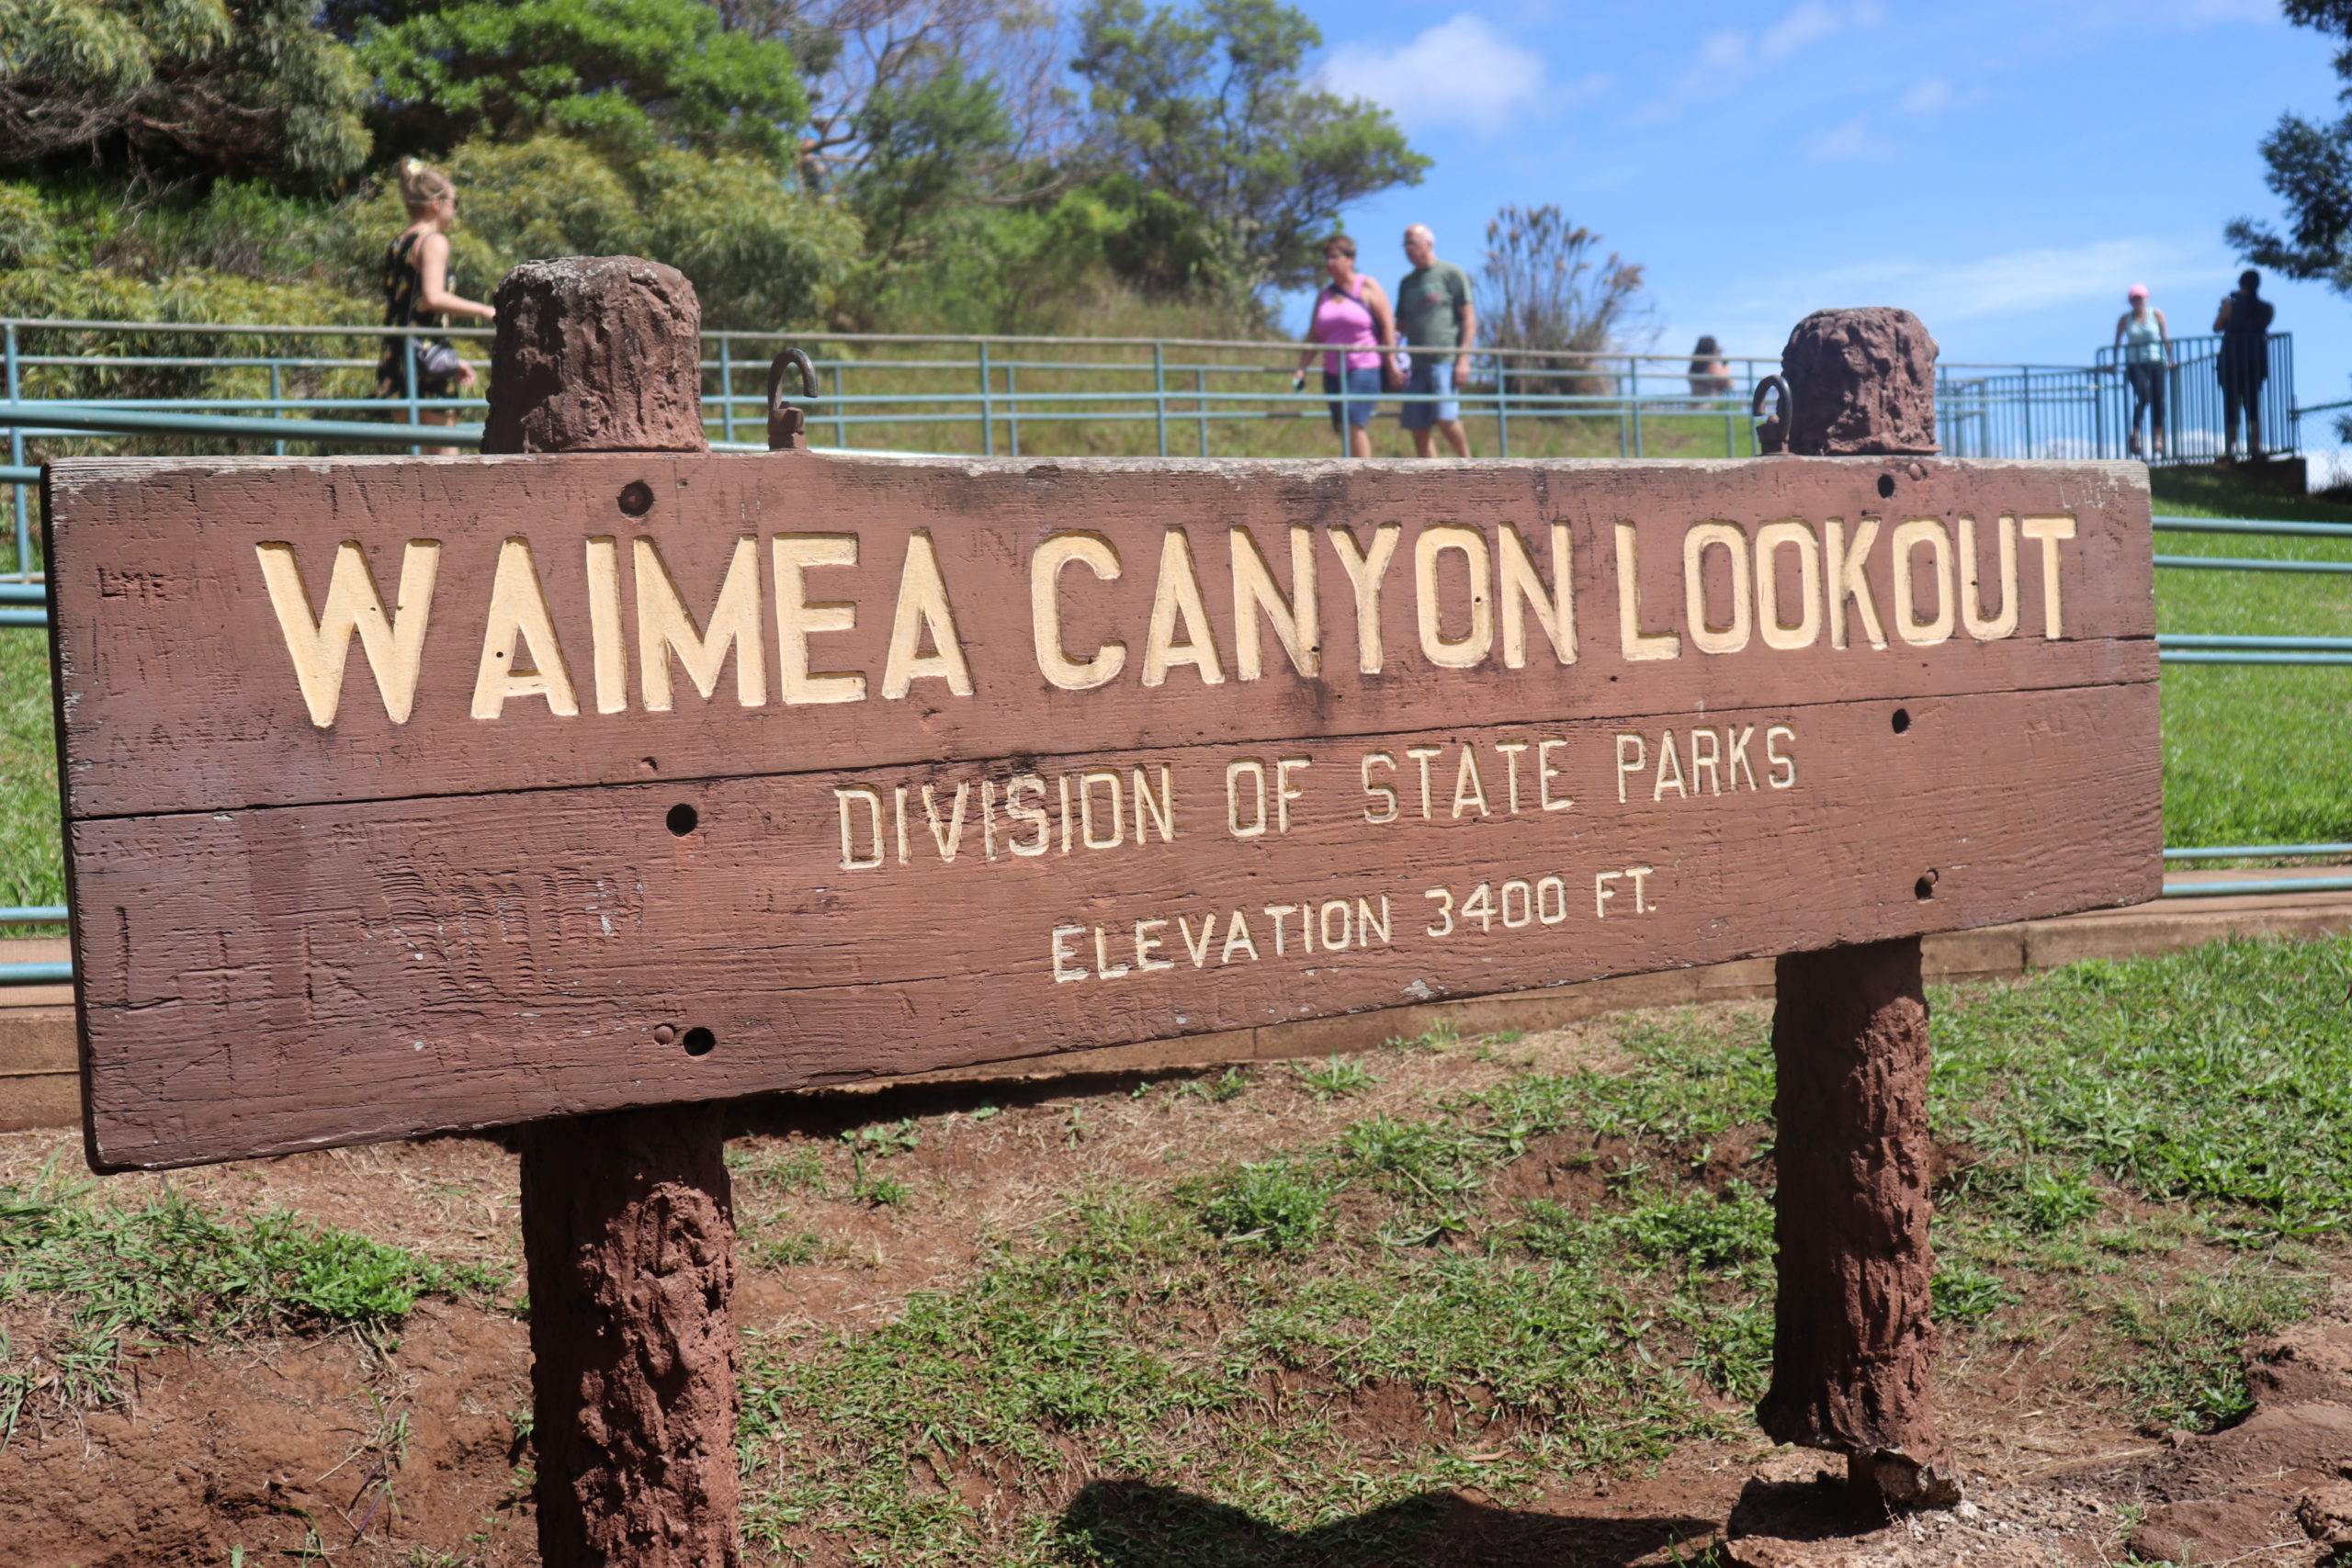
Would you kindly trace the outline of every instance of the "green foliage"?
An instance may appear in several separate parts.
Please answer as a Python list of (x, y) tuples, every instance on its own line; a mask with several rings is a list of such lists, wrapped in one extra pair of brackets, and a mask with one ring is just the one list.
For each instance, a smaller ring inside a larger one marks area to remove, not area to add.
[[(2288, 231), (2283, 236), (2250, 217), (2230, 222), (2225, 236), (2232, 247), (2253, 262), (2296, 278), (2324, 280), (2339, 292), (2352, 292), (2352, 115), (2322, 125), (2289, 112), (2258, 146), (2266, 165), (2265, 183), (2287, 209)], [(2287, 19), (2340, 39), (2352, 40), (2352, 0), (2285, 0)], [(2333, 62), (2339, 78), (2352, 85), (2352, 47), (2337, 51)]]
[(1327, 1100), (1361, 1092), (1377, 1084), (1380, 1080), (1358, 1061), (1348, 1057), (1335, 1055), (1320, 1063), (1300, 1063), (1293, 1070), (1299, 1082), (1319, 1100)]
[(368, 139), (360, 118), (367, 81), (348, 48), (316, 25), (311, 0), (28, 0), (0, 8), (0, 163), (20, 168), (93, 166), (163, 177), (246, 175), (298, 186), (326, 186), (356, 170), (368, 153)]
[[(1295, 284), (1313, 276), (1319, 242), (1349, 204), (1397, 185), (1417, 183), (1430, 161), (1412, 151), (1385, 111), (1366, 102), (1344, 100), (1306, 85), (1300, 75), (1306, 54), (1322, 41), (1313, 22), (1279, 0), (1202, 0), (1190, 9), (1150, 8), (1141, 0), (1092, 0), (1078, 20), (1079, 50), (1070, 68), (1091, 84), (1091, 150), (1114, 168), (1180, 206), (1159, 205), (1156, 214), (1194, 244), (1200, 233), (1214, 237), (1224, 276), (1246, 290)], [(1199, 231), (1178, 220), (1179, 212), (1198, 215)]]
[(23, 185), (0, 182), (0, 269), (42, 264), (51, 259), (57, 238), (47, 207), (35, 188)]
[(823, 320), (830, 315), (834, 289), (854, 263), (861, 237), (854, 219), (837, 207), (792, 191), (769, 167), (746, 157), (700, 155), (674, 152), (658, 154), (639, 167), (645, 227), (644, 254), (677, 267), (695, 283), (706, 326), (716, 329), (776, 330)]
[(356, 28), (359, 56), (377, 81), (380, 99), (375, 113), (379, 155), (446, 152), (478, 135), (515, 141), (551, 132), (576, 138), (632, 161), (669, 147), (746, 154), (783, 168), (808, 106), (793, 52), (781, 42), (726, 28), (716, 6), (690, 0), (457, 0), (447, 5), (343, 9), (344, 25)]
[(1229, 1244), (1252, 1244), (1270, 1250), (1298, 1251), (1313, 1246), (1329, 1227), (1331, 1197), (1329, 1190), (1309, 1175), (1284, 1162), (1246, 1163), (1214, 1186), (1199, 1206), (1201, 1222), (1210, 1234)]

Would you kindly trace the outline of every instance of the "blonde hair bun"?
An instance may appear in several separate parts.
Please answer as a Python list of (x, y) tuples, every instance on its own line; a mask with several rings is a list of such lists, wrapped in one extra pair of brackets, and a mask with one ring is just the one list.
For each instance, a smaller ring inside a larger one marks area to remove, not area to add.
[(397, 170), (397, 181), (403, 200), (411, 216), (420, 216), (439, 201), (455, 197), (455, 185), (444, 172), (411, 155), (401, 160)]

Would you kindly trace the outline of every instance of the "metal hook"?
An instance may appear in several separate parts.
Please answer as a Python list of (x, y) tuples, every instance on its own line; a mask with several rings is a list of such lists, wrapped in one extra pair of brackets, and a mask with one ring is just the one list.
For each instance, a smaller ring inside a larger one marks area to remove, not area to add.
[[(1773, 374), (1758, 379), (1755, 384), (1751, 405), (1751, 418), (1761, 420), (1755, 429), (1760, 455), (1786, 454), (1793, 420), (1793, 400), (1792, 388), (1782, 375)], [(1776, 411), (1770, 419), (1763, 419), (1764, 405), (1769, 393), (1775, 395)]]
[(797, 366), (804, 398), (812, 400), (818, 395), (818, 383), (813, 363), (806, 353), (796, 347), (786, 347), (773, 360), (769, 372), (766, 399), (769, 446), (772, 451), (795, 449), (807, 424), (804, 411), (782, 402), (785, 374), (788, 366)]

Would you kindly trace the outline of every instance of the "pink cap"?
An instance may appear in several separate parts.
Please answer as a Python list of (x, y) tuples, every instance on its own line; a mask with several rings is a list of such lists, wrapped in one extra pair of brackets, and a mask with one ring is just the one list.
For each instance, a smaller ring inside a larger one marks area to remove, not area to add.
[(2150, 294), (2149, 288), (2143, 284), (2136, 284), (2130, 287), (2127, 292), (2127, 298), (2134, 299), (2146, 299)]

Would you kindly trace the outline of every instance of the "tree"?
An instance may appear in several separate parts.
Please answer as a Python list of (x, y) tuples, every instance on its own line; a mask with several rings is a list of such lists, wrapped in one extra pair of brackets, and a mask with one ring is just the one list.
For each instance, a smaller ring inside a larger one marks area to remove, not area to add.
[(1106, 164), (1199, 215), (1234, 282), (1250, 291), (1303, 282), (1314, 274), (1320, 242), (1346, 205), (1399, 184), (1417, 184), (1430, 161), (1411, 149), (1385, 109), (1361, 100), (1346, 100), (1307, 85), (1299, 76), (1306, 55), (1322, 40), (1313, 22), (1279, 0), (1200, 0), (1192, 10), (1148, 9), (1143, 0), (1091, 0), (1079, 23), (1080, 47), (1070, 68), (1091, 84), (1088, 146)]
[(6, 0), (0, 4), (0, 165), (36, 170), (71, 164), (127, 172), (152, 182), (225, 175), (259, 177), (286, 187), (323, 187), (357, 170), (370, 148), (360, 116), (367, 84), (348, 48), (314, 24), (310, 0)]
[[(1487, 225), (1483, 275), (1488, 286), (1479, 310), (1480, 336), (1492, 348), (1563, 351), (1599, 355), (1619, 348), (1647, 314), (1643, 297), (1643, 268), (1613, 253), (1598, 261), (1601, 236), (1570, 222), (1557, 204), (1531, 208), (1503, 207)], [(1507, 365), (1532, 373), (1518, 378), (1520, 384), (1570, 394), (1593, 394), (1611, 390), (1611, 379), (1580, 367), (1578, 361), (1524, 355), (1506, 356)]]
[(1001, 145), (989, 148), (989, 173), (1001, 174), (1046, 155), (1064, 127), (1067, 95), (1057, 85), (1062, 68), (1057, 13), (1049, 0), (716, 0), (724, 26), (731, 31), (782, 40), (800, 60), (811, 105), (799, 152), (801, 175), (810, 192), (836, 190), (858, 177), (884, 149), (874, 139), (877, 128), (907, 129), (902, 112), (887, 109), (893, 100), (902, 105), (946, 74), (991, 89), (1003, 117)]
[[(2228, 243), (2249, 261), (2296, 278), (2324, 280), (2340, 293), (2352, 293), (2352, 114), (2329, 124), (2317, 124), (2289, 112), (2261, 142), (2267, 187), (2286, 204), (2290, 228), (2285, 237), (2252, 219), (2236, 219), (2225, 230)], [(2284, 10), (2288, 19), (2352, 43), (2352, 0), (2286, 0)], [(2333, 62), (2339, 78), (2352, 84), (2352, 47), (2338, 51)], [(2350, 84), (2338, 96), (2352, 100)]]
[(477, 133), (517, 142), (549, 130), (580, 138), (624, 159), (644, 158), (665, 147), (744, 154), (787, 165), (808, 107), (797, 62), (784, 42), (725, 29), (718, 11), (699, 0), (467, 0), (426, 6), (392, 0), (343, 0), (330, 16), (355, 34), (360, 60), (376, 77), (380, 101), (373, 114), (379, 158), (411, 152), (443, 153)]

